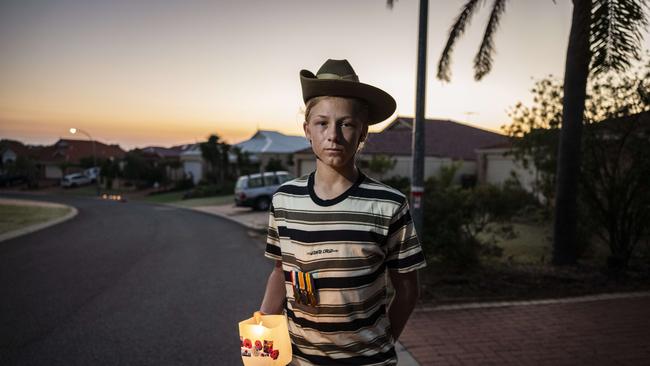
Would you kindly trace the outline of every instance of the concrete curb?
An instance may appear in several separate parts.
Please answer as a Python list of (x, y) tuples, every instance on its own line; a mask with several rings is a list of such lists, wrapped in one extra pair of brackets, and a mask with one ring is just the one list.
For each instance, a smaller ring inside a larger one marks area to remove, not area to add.
[(631, 298), (647, 297), (650, 296), (650, 291), (639, 291), (641, 292), (611, 293), (581, 296), (563, 298), (534, 300), (514, 301), (466, 303), (464, 304), (446, 305), (416, 308), (416, 312), (429, 312), (474, 309), (497, 308), (503, 307), (526, 306), (558, 304), (575, 303)]
[(54, 203), (29, 200), (13, 199), (0, 199), (0, 203), (19, 205), (47, 207), (58, 207), (69, 208), (70, 212), (65, 215), (48, 221), (35, 224), (19, 229), (0, 234), (0, 242), (1, 242), (38, 231), (57, 224), (70, 220), (78, 214), (78, 210), (72, 206)]
[(193, 211), (213, 216), (221, 217), (230, 221), (238, 224), (248, 229), (261, 232), (266, 232), (266, 227), (257, 226), (236, 219), (235, 217), (227, 215), (223, 213), (202, 209), (200, 208), (209, 207), (207, 206), (187, 207), (171, 205), (165, 205), (171, 207), (190, 210)]

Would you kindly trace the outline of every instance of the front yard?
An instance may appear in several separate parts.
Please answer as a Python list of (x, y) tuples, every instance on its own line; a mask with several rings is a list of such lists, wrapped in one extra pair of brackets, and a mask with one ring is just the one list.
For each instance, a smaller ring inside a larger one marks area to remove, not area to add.
[(31, 225), (49, 221), (56, 218), (61, 217), (69, 213), (70, 209), (66, 207), (49, 207), (25, 205), (0, 204), (0, 217), (3, 217), (0, 221), (0, 234), (2, 234), (23, 228)]

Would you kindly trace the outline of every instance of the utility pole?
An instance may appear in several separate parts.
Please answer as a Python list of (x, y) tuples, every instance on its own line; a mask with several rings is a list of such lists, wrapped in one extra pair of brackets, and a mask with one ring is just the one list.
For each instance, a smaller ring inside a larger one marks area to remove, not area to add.
[(422, 238), (423, 216), (424, 172), (425, 150), (425, 112), (426, 90), (426, 71), (427, 49), (428, 13), (428, 0), (420, 0), (419, 11), (419, 21), (418, 44), (417, 67), (416, 96), (415, 119), (413, 125), (412, 152), (411, 206), (412, 218), (417, 232)]

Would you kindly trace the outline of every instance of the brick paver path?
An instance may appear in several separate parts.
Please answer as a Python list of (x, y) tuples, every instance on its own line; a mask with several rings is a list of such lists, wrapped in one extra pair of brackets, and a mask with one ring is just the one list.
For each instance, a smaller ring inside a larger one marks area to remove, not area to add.
[(400, 340), (420, 365), (650, 365), (650, 296), (580, 302), (451, 310), (421, 310), (414, 312)]

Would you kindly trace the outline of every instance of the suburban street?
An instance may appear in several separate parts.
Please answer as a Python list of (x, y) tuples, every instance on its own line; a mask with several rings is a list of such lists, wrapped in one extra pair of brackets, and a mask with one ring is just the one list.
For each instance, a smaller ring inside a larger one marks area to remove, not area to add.
[(242, 226), (220, 218), (184, 209), (133, 202), (123, 203), (93, 198), (5, 195), (57, 202), (73, 206), (80, 212), (71, 220), (40, 231), (0, 243), (0, 364), (5, 365), (208, 365), (240, 365), (237, 323), (258, 308), (272, 263), (264, 257), (261, 241), (250, 236)]

